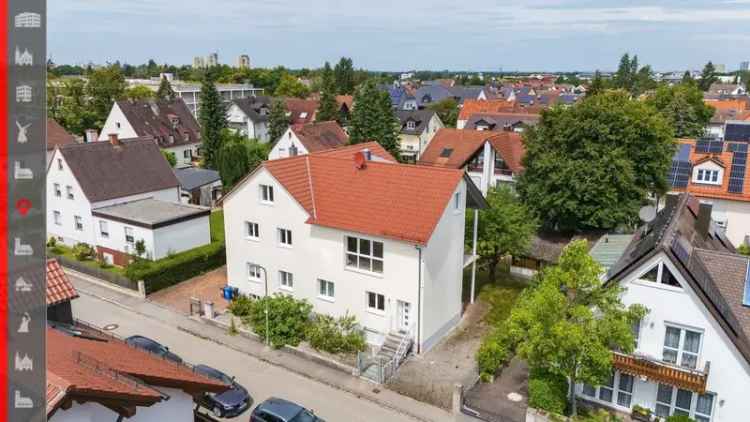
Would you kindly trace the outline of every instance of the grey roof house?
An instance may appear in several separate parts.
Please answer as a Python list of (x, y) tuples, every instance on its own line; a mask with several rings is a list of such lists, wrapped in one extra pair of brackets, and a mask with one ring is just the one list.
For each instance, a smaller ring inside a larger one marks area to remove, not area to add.
[(222, 194), (222, 183), (219, 172), (214, 170), (195, 167), (181, 169), (174, 169), (175, 175), (179, 181), (181, 188), (181, 197), (183, 201), (194, 205), (213, 206)]

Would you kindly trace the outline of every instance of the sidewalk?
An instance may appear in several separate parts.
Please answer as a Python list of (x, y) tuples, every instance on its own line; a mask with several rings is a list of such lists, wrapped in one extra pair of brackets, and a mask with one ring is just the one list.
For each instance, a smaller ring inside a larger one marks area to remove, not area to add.
[(180, 314), (153, 302), (126, 295), (103, 286), (77, 277), (70, 277), (76, 289), (82, 294), (92, 296), (128, 310), (173, 326), (187, 333), (225, 346), (254, 357), (260, 360), (354, 395), (359, 399), (367, 400), (420, 421), (429, 422), (454, 421), (456, 417), (441, 409), (406, 397), (375, 384), (360, 379), (353, 376), (290, 353), (267, 348), (261, 343), (242, 336), (231, 336), (222, 329)]

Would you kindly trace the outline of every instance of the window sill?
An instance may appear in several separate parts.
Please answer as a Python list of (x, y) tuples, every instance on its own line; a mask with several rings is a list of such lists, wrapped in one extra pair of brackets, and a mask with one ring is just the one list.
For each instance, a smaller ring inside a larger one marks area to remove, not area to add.
[(367, 308), (366, 311), (369, 314), (380, 317), (384, 317), (386, 316), (386, 312), (383, 310), (383, 311), (375, 309), (369, 308)]
[(356, 273), (373, 277), (378, 278), (384, 278), (384, 274), (360, 269), (355, 267), (345, 266), (344, 270)]
[(273, 206), (275, 202), (265, 201), (262, 200), (258, 202), (262, 205), (269, 206)]
[(256, 242), (260, 242), (261, 239), (259, 237), (245, 236), (245, 240)]
[(285, 285), (280, 285), (279, 287), (279, 291), (280, 290), (288, 292), (292, 292), (294, 291), (293, 287), (283, 286)]
[(278, 243), (277, 246), (281, 248), (290, 249), (294, 248), (292, 247), (294, 246), (290, 245)]
[(317, 297), (318, 299), (326, 302), (333, 303), (335, 302), (335, 298), (328, 297), (326, 296), (318, 295)]
[(638, 285), (669, 291), (674, 292), (685, 293), (684, 288), (680, 287), (671, 286), (666, 284), (654, 282), (646, 280), (637, 279), (632, 282)]
[(262, 279), (258, 278), (253, 278), (249, 277), (246, 279), (250, 282), (258, 284), (262, 284), (264, 283)]

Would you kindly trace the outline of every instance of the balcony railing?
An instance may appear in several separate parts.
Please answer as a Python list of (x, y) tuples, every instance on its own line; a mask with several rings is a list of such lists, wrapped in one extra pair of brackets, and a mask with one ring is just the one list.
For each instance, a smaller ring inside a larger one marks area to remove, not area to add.
[(495, 175), (499, 175), (511, 177), (513, 176), (513, 171), (509, 169), (507, 169), (495, 168), (494, 171)]
[(709, 374), (710, 362), (706, 362), (704, 370), (697, 370), (676, 366), (642, 356), (626, 355), (614, 351), (613, 362), (614, 367), (620, 371), (632, 375), (642, 377), (658, 382), (674, 386), (703, 394), (706, 390), (707, 379)]

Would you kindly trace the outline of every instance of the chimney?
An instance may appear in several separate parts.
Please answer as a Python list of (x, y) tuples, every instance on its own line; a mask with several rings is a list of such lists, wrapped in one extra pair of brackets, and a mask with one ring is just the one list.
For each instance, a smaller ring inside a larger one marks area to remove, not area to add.
[(87, 129), (85, 132), (85, 142), (87, 143), (96, 142), (98, 138), (98, 134), (96, 129)]
[(354, 156), (355, 168), (359, 170), (361, 170), (365, 168), (367, 159), (362, 151), (357, 151)]
[(372, 160), (372, 153), (369, 149), (365, 148), (367, 149), (363, 149), (362, 152), (364, 156), (364, 158), (368, 161)]
[(675, 208), (679, 202), (680, 198), (680, 194), (667, 194), (665, 200), (665, 208), (670, 209)]
[(704, 238), (708, 236), (710, 224), (711, 222), (712, 204), (704, 203), (700, 203), (698, 215), (696, 219), (695, 225), (695, 229), (698, 234)]
[(115, 133), (113, 133), (108, 135), (110, 144), (114, 146), (120, 146), (121, 144), (117, 134)]

